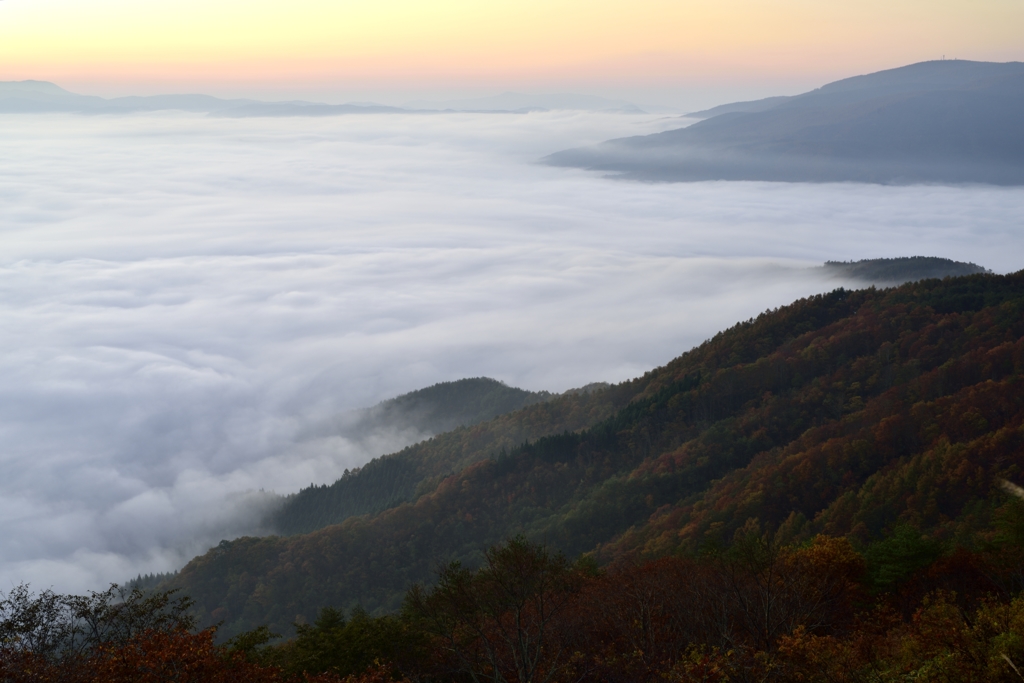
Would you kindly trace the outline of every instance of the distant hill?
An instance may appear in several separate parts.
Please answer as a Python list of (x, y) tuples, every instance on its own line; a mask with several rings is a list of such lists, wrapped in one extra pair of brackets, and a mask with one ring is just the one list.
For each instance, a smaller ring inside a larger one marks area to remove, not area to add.
[(767, 110), (775, 107), (787, 100), (793, 99), (789, 96), (776, 96), (757, 100), (732, 103), (721, 105), (705, 110), (685, 114), (685, 118), (700, 119), (705, 119), (722, 114), (735, 113), (753, 113)]
[[(440, 384), (404, 395), (353, 415), (354, 425), (345, 432), (353, 438), (365, 438), (377, 430), (414, 429), (424, 434), (440, 435), (393, 454), (376, 458), (360, 468), (349, 471), (332, 484), (314, 485), (288, 497), (265, 524), (279, 533), (287, 535), (310, 532), (355, 516), (380, 512), (416, 498), (417, 493), (437, 485), (439, 480), (502, 448), (512, 448), (527, 439), (536, 438), (554, 429), (579, 429), (610, 413), (610, 408), (597, 409), (604, 399), (593, 399), (590, 395), (607, 385), (592, 385), (565, 393), (566, 398), (552, 406), (537, 406), (554, 400), (555, 396), (547, 392), (530, 392), (510, 387), (489, 378), (475, 378)], [(581, 414), (579, 404), (591, 406)], [(532, 410), (515, 412), (532, 405)], [(486, 426), (476, 426), (489, 420)]]
[(1024, 271), (1006, 277), (988, 274), (924, 280), (890, 289), (839, 290), (801, 300), (737, 325), (641, 378), (593, 391), (566, 394), (433, 439), (376, 462), (399, 461), (421, 478), (412, 498), (379, 513), (354, 516), (307, 534), (228, 541), (193, 561), (163, 586), (182, 589), (196, 600), (199, 617), (208, 623), (223, 621), (224, 638), (262, 623), (284, 634), (297, 619), (312, 621), (320, 607), (363, 607), (379, 613), (397, 609), (410, 583), (431, 580), (440, 561), (457, 560), (476, 567), (486, 547), (518, 533), (574, 556), (584, 552), (607, 564), (722, 547), (742, 528), (771, 528), (786, 542), (802, 542), (817, 533), (848, 536), (859, 544), (881, 538), (897, 524), (909, 524), (939, 540), (960, 538), (992, 520), (995, 488), (1002, 478), (1020, 479), (1024, 464)]
[(549, 391), (534, 392), (512, 387), (492, 378), (480, 377), (440, 383), (387, 400), (371, 408), (355, 411), (351, 416), (353, 426), (349, 432), (355, 435), (375, 430), (379, 424), (389, 429), (414, 428), (434, 435), (464, 426), (471, 426), (498, 416), (554, 397)]
[(0, 113), (49, 113), (62, 112), (85, 113), (122, 113), (136, 111), (177, 110), (195, 112), (209, 112), (227, 108), (257, 104), (255, 100), (226, 100), (204, 95), (165, 95), (146, 97), (125, 97), (109, 99), (72, 93), (52, 83), (41, 81), (17, 81), (13, 82), (0, 82)]
[(126, 588), (132, 590), (137, 589), (141, 591), (150, 591), (156, 589), (163, 584), (173, 579), (177, 574), (177, 572), (167, 572), (165, 573), (150, 573), (145, 575), (139, 574), (136, 578), (125, 581), (121, 584)]
[(353, 114), (380, 114), (411, 113), (401, 108), (375, 104), (345, 104), (335, 105), (319, 103), (299, 102), (283, 102), (277, 103), (255, 102), (235, 106), (221, 107), (209, 112), (213, 115), (220, 117), (238, 118), (257, 117), (314, 117), (333, 116)]
[(823, 267), (827, 275), (836, 278), (859, 280), (865, 283), (881, 285), (895, 285), (925, 279), (951, 277), (986, 273), (991, 271), (972, 263), (959, 262), (944, 258), (916, 256), (910, 257), (872, 259), (846, 262), (828, 261)]
[(407, 104), (407, 108), (423, 110), (488, 111), (520, 112), (544, 110), (575, 110), (598, 111), (641, 114), (645, 112), (634, 104), (625, 101), (609, 99), (597, 96), (566, 93), (544, 94), (529, 94), (506, 92), (496, 96), (443, 101), (418, 100)]
[(1024, 63), (996, 63), (945, 60), (932, 61), (837, 81), (802, 95), (726, 105), (695, 114), (705, 119), (690, 126), (653, 135), (613, 140), (596, 146), (563, 151), (546, 157), (545, 163), (614, 172), (628, 178), (665, 181), (750, 180), (807, 182), (958, 183), (1024, 184)]
[[(480, 377), (440, 383), (396, 397), (369, 408), (344, 413), (316, 428), (319, 434), (340, 435), (371, 453), (382, 444), (415, 443), (442, 433), (465, 428), (552, 398), (549, 392), (533, 392), (509, 386), (494, 379)], [(333, 485), (311, 487), (284, 498), (282, 505), (275, 507), (271, 518), (263, 522), (264, 526), (285, 534), (312, 530), (328, 524), (339, 522), (348, 516), (380, 511), (408, 499), (424, 476), (431, 476), (436, 473), (423, 474), (416, 468), (403, 467), (403, 458), (399, 454), (386, 459), (376, 458), (360, 468), (349, 471)]]
[(491, 97), (440, 102), (415, 102), (403, 108), (364, 102), (340, 104), (330, 104), (302, 101), (266, 102), (249, 99), (223, 99), (207, 95), (193, 94), (119, 97), (109, 99), (72, 93), (52, 83), (41, 81), (0, 82), (0, 113), (50, 113), (111, 114), (171, 110), (205, 113), (220, 117), (314, 117), (356, 114), (383, 114), (404, 113), (435, 114), (441, 111), (519, 113), (560, 109), (630, 113), (644, 113), (641, 109), (627, 102), (586, 95), (566, 94), (529, 95), (516, 93), (507, 93)]
[(120, 114), (136, 112), (175, 110), (231, 117), (272, 116), (320, 116), (362, 113), (366, 114), (407, 112), (407, 110), (368, 103), (333, 105), (300, 101), (280, 102), (264, 102), (248, 99), (224, 99), (198, 94), (142, 96), (129, 96), (109, 99), (72, 93), (52, 83), (41, 81), (18, 81), (14, 82), (0, 82), (0, 113), (43, 113)]

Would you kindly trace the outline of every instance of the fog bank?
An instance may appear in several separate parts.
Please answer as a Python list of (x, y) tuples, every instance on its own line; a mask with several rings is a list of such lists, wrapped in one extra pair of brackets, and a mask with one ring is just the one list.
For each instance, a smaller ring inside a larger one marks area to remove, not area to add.
[(1024, 191), (1017, 189), (730, 183), (661, 185), (608, 181), (593, 173), (542, 166), (534, 161), (556, 150), (672, 128), (679, 123), (649, 115), (552, 112), (521, 115), (359, 115), (330, 119), (220, 119), (184, 114), (82, 117), (63, 114), (3, 117), (0, 165), (0, 429), (5, 445), (0, 454), (0, 586), (29, 580), (36, 586), (77, 592), (144, 572), (169, 570), (224, 537), (251, 532), (252, 511), (273, 501), (259, 489), (287, 493), (310, 483), (331, 481), (345, 469), (423, 437), (408, 430), (356, 441), (326, 429), (338, 414), (441, 381), (486, 375), (526, 389), (559, 391), (597, 381), (621, 381), (665, 362), (739, 319), (837, 285), (807, 268), (827, 261), (922, 254), (972, 261), (1002, 273), (1021, 268)]

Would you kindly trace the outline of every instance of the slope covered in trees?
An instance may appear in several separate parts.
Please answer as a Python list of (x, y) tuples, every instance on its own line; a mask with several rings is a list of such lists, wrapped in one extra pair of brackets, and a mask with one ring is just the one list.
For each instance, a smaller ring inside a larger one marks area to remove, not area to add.
[(463, 426), (470, 426), (519, 409), (526, 406), (553, 398), (553, 394), (546, 392), (534, 392), (508, 386), (502, 382), (490, 378), (480, 377), (440, 383), (393, 398), (368, 409), (356, 411), (354, 429), (358, 431), (371, 431), (380, 425), (398, 429), (413, 428), (434, 434), (445, 432)]
[(312, 622), (322, 606), (363, 607), (372, 613), (398, 609), (410, 584), (430, 580), (439, 561), (459, 560), (472, 569), (484, 560), (483, 550), (518, 532), (572, 556), (588, 552), (601, 562), (624, 566), (643, 558), (698, 555), (729, 545), (736, 537), (772, 531), (783, 541), (801, 543), (821, 533), (847, 537), (859, 548), (908, 526), (927, 543), (953, 543), (991, 525), (996, 504), (993, 489), (1001, 479), (1019, 479), (1024, 458), (1024, 273), (923, 281), (889, 290), (838, 291), (805, 299), (739, 324), (644, 377), (589, 395), (564, 397), (414, 446), (409, 465), (453, 472), (423, 486), (411, 500), (374, 515), (357, 516), (306, 535), (236, 539), (192, 561), (167, 585), (182, 588), (196, 601), (200, 620), (224, 621), (227, 636), (266, 622), (276, 632), (289, 633), (292, 622)]
[(1006, 682), (1019, 680), (1024, 654), (1024, 582), (1024, 490), (1006, 484), (1008, 495), (996, 494), (996, 522), (956, 544), (937, 542), (904, 524), (859, 551), (850, 539), (819, 534), (803, 544), (783, 543), (777, 534), (741, 528), (728, 549), (711, 549), (697, 556), (668, 557), (601, 570), (585, 555), (575, 562), (518, 536), (487, 550), (481, 566), (473, 571), (454, 561), (440, 566), (434, 586), (412, 585), (399, 613), (374, 617), (358, 607), (348, 612), (325, 606), (312, 624), (299, 624), (295, 638), (270, 645), (275, 635), (264, 625), (217, 646), (214, 626), (196, 633), (186, 599), (116, 589), (87, 596), (31, 595), (23, 586), (0, 598), (0, 679), (8, 683), (63, 681), (67, 683), (260, 681), (267, 683), (378, 683), (415, 681), (521, 683), (758, 683), (803, 681), (807, 683)]
[[(497, 452), (553, 432), (584, 429), (609, 415), (628, 401), (631, 395), (628, 391), (598, 391), (585, 388), (556, 397), (546, 392), (530, 392), (510, 388), (494, 380), (481, 378), (441, 384), (396, 398), (370, 410), (380, 414), (372, 419), (384, 425), (416, 424), (425, 431), (444, 431), (436, 428), (441, 423), (448, 424), (449, 431), (389, 455), (376, 458), (360, 468), (349, 471), (331, 485), (314, 485), (286, 498), (268, 522), (268, 526), (285, 535), (310, 532), (358, 515), (379, 512), (414, 499), (433, 488), (445, 477)], [(482, 424), (484, 416), (492, 419)]]
[[(821, 683), (923, 681), (1014, 681), (1024, 654), (1021, 632), (1024, 603), (1020, 598), (1021, 538), (1005, 525), (980, 551), (946, 549), (911, 567), (912, 550), (924, 541), (917, 535), (899, 532), (859, 554), (848, 539), (820, 535), (801, 545), (782, 544), (773, 534), (741, 531), (728, 551), (708, 552), (698, 557), (670, 557), (601, 572), (585, 562), (570, 564), (564, 558), (515, 539), (488, 551), (484, 565), (475, 573), (453, 563), (441, 568), (436, 587), (413, 587), (400, 619), (421, 645), (406, 650), (413, 655), (391, 660), (413, 679), (523, 681), (673, 681), (679, 683), (801, 681)], [(999, 496), (1005, 523), (1020, 518), (1022, 503)], [(909, 568), (898, 580), (883, 587), (875, 580), (880, 572)]]
[(891, 286), (923, 279), (964, 276), (989, 272), (984, 268), (972, 263), (955, 261), (937, 257), (913, 256), (909, 257), (869, 259), (854, 261), (827, 261), (823, 267), (827, 275), (834, 277), (840, 276), (850, 278), (868, 284)]

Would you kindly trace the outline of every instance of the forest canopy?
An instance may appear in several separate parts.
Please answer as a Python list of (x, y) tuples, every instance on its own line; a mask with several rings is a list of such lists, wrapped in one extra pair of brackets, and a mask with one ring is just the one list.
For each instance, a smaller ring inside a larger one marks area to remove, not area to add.
[(730, 547), (739, 531), (761, 530), (785, 545), (808, 543), (818, 535), (847, 539), (859, 553), (883, 539), (912, 532), (923, 538), (917, 564), (871, 577), (879, 585), (897, 582), (951, 544), (974, 549), (999, 514), (1001, 480), (1021, 481), (1024, 452), (1024, 273), (920, 281), (889, 290), (839, 290), (805, 299), (737, 325), (644, 377), (589, 393), (562, 396), (424, 442), (398, 454), (418, 477), (411, 496), (385, 510), (350, 517), (308, 533), (282, 537), (244, 538), (224, 543), (193, 561), (162, 586), (181, 589), (193, 599), (200, 624), (222, 623), (220, 637), (229, 638), (261, 625), (289, 637), (296, 624), (312, 624), (325, 606), (349, 612), (358, 607), (375, 616), (398, 612), (411, 585), (432, 583), (437, 565), (455, 560), (470, 571), (486, 563), (486, 549), (518, 535), (572, 558), (587, 556), (600, 566), (617, 567), (664, 557), (692, 557)]

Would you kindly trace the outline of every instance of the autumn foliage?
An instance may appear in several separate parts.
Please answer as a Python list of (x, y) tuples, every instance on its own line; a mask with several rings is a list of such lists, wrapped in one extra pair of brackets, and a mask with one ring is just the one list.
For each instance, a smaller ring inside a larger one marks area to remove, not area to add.
[[(905, 528), (875, 544), (858, 549), (849, 539), (818, 535), (805, 544), (788, 545), (752, 524), (737, 533), (730, 547), (694, 556), (672, 556), (602, 571), (586, 556), (574, 562), (519, 537), (488, 550), (483, 567), (470, 571), (453, 562), (441, 568), (435, 585), (410, 589), (402, 614), (373, 617), (358, 610), (349, 617), (328, 608), (313, 625), (301, 625), (294, 639), (275, 643), (266, 628), (217, 645), (214, 629), (192, 631), (182, 603), (134, 594), (119, 602), (106, 600), (98, 639), (80, 629), (74, 638), (48, 638), (74, 624), (63, 620), (60, 611), (36, 609), (73, 600), (73, 596), (16, 596), (4, 603), (0, 680), (6, 683), (64, 682), (71, 683), (218, 683), (238, 680), (259, 683), (381, 683), (430, 681), (460, 683), (686, 683), (791, 681), (825, 683), (921, 681), (1018, 681), (1017, 663), (1024, 662), (1024, 600), (1019, 579), (1023, 568), (1014, 526), (1024, 502), (1010, 499), (1000, 507), (1004, 527), (988, 541), (978, 536), (979, 549), (944, 548), (921, 565), (922, 549), (930, 552), (929, 540)], [(129, 616), (145, 629), (123, 627)], [(89, 619), (91, 614), (79, 610), (74, 620)], [(164, 613), (148, 619), (146, 609)]]
[[(797, 302), (735, 326), (661, 368), (606, 390), (554, 400), (428, 441), (381, 461), (327, 493), (307, 494), (309, 529), (341, 514), (344, 521), (301, 535), (236, 539), (194, 560), (167, 583), (197, 601), (185, 612), (123, 594), (89, 601), (8, 595), (0, 625), (0, 680), (262, 680), (382, 683), (387, 680), (528, 683), (766, 682), (1024, 681), (1024, 502), (1004, 492), (1004, 480), (1024, 482), (1024, 272), (920, 282), (889, 290), (836, 291)], [(402, 489), (384, 511), (347, 517), (338, 500), (372, 473), (381, 491)], [(49, 622), (58, 630), (25, 627)]]
[(196, 633), (181, 629), (169, 631), (146, 631), (120, 644), (105, 644), (73, 656), (49, 657), (11, 645), (0, 646), (0, 681), (8, 683), (280, 683), (291, 680), (303, 683), (395, 683), (391, 665), (375, 664), (360, 674), (342, 677), (330, 671), (302, 672), (297, 676), (288, 676), (278, 667), (252, 661), (242, 654), (214, 643), (215, 630), (209, 629)]
[[(562, 397), (427, 441), (363, 468), (380, 476), (381, 492), (400, 484), (409, 497), (387, 509), (298, 535), (235, 539), (194, 560), (165, 585), (193, 596), (201, 626), (222, 623), (221, 636), (231, 637), (262, 624), (290, 636), (293, 623), (313, 623), (322, 607), (363, 608), (373, 614), (397, 612), (410, 585), (431, 582), (438, 564), (457, 559), (466, 569), (480, 566), (483, 550), (520, 533), (572, 558), (589, 553), (600, 565), (621, 566), (672, 555), (693, 555), (730, 545), (735, 534), (753, 520), (788, 544), (802, 545), (819, 535), (847, 538), (866, 547), (902, 525), (919, 531), (935, 543), (953, 543), (992, 527), (998, 481), (1024, 479), (1024, 273), (924, 281), (889, 290), (836, 291), (802, 300), (737, 325), (646, 375), (590, 394)], [(875, 588), (898, 576), (884, 573), (868, 577)], [(349, 490), (365, 478), (362, 472), (337, 489)], [(326, 518), (338, 512), (318, 493)], [(923, 549), (918, 563), (935, 560), (935, 550)]]

